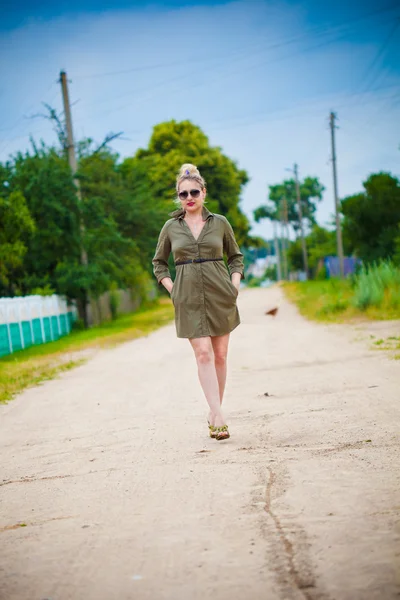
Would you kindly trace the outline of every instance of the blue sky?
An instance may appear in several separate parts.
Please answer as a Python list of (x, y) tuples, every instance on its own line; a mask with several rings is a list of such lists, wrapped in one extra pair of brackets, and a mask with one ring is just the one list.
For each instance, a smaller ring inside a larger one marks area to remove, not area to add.
[[(400, 4), (368, 0), (363, 3), (339, 0), (328, 10), (326, 3), (249, 0), (234, 2), (146, 2), (74, 0), (54, 3), (46, 0), (41, 2), (14, 2), (12, 8), (0, 9), (0, 160), (29, 146), (29, 134), (53, 144), (55, 137), (48, 122), (31, 116), (43, 111), (43, 101), (61, 110), (61, 97), (57, 78), (62, 68), (69, 74), (75, 137), (89, 136), (99, 141), (110, 131), (123, 131), (125, 139), (116, 141), (112, 147), (124, 157), (147, 145), (154, 124), (168, 119), (190, 119), (204, 130), (213, 145), (217, 145), (248, 172), (252, 181), (245, 188), (241, 207), (251, 219), (253, 209), (266, 200), (268, 184), (277, 183), (289, 174), (284, 169), (298, 162), (300, 176), (318, 176), (327, 189), (317, 212), (321, 225), (329, 222), (333, 209), (328, 118), (331, 109), (338, 114), (337, 147), (340, 196), (358, 192), (369, 173), (384, 169), (399, 176), (400, 112)], [(266, 222), (254, 226), (254, 234), (268, 236), (271, 229)]]

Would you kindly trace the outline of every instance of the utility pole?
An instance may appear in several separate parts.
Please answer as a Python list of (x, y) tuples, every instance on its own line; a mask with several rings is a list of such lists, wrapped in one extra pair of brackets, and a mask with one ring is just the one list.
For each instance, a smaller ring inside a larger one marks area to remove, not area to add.
[(283, 277), (286, 281), (288, 278), (287, 255), (287, 251), (285, 227), (285, 211), (284, 200), (283, 196), (280, 201), (280, 212), (281, 234), (281, 243), (283, 263)]
[(335, 207), (336, 225), (337, 252), (339, 260), (340, 276), (343, 280), (344, 276), (344, 261), (343, 250), (342, 235), (340, 217), (340, 204), (338, 194), (336, 162), (335, 135), (334, 135), (336, 114), (331, 111), (330, 116), (331, 142), (332, 152), (333, 183)]
[(277, 272), (277, 281), (281, 281), (282, 277), (281, 268), (280, 254), (278, 241), (277, 237), (276, 226), (276, 221), (272, 220), (273, 229), (274, 241), (274, 245), (276, 258)]
[(306, 243), (304, 233), (301, 200), (300, 189), (298, 177), (298, 165), (294, 164), (293, 170), (295, 178), (296, 194), (298, 211), (300, 228), (301, 236), (302, 247), (303, 259), (303, 263), (306, 279), (308, 279), (308, 261)]
[(285, 237), (285, 244), (286, 254), (285, 258), (286, 262), (286, 278), (289, 279), (289, 270), (288, 266), (287, 253), (289, 245), (289, 236), (288, 215), (288, 211), (287, 200), (286, 196), (283, 196), (283, 210)]
[[(77, 164), (73, 134), (72, 121), (69, 97), (67, 76), (65, 71), (60, 71), (60, 81), (61, 83), (66, 129), (68, 160), (72, 174), (74, 183), (76, 187), (78, 201), (80, 206), (82, 200), (79, 180), (76, 176), (77, 168)], [(81, 257), (81, 264), (87, 267), (88, 261), (87, 254), (84, 247), (83, 242), (84, 227), (81, 215), (80, 218), (80, 223), (81, 245), (80, 253)], [(85, 327), (88, 327), (87, 302), (87, 295), (85, 292), (82, 304), (82, 310)]]

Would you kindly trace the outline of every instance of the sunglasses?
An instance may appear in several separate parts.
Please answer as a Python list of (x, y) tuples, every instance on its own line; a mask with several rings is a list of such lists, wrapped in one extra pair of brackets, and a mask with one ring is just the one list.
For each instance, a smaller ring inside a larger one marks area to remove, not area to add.
[(193, 189), (189, 191), (183, 191), (178, 194), (180, 200), (185, 200), (189, 197), (189, 193), (192, 198), (198, 198), (200, 195), (201, 191), (198, 189)]

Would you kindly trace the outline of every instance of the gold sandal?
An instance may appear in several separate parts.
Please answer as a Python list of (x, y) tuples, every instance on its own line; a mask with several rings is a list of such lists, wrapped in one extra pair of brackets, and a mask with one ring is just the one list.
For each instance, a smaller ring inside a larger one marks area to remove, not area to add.
[(216, 428), (208, 422), (209, 432), (209, 436), (212, 438), (216, 438), (217, 433), (216, 432)]
[(228, 439), (230, 436), (229, 430), (227, 425), (225, 425), (221, 427), (214, 427), (214, 431), (215, 435), (213, 436), (216, 440), (220, 441)]

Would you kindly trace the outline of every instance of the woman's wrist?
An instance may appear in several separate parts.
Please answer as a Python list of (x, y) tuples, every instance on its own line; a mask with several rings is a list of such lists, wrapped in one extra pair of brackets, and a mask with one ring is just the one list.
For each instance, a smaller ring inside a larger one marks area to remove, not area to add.
[(233, 272), (231, 276), (231, 280), (234, 286), (239, 290), (240, 287), (241, 275), (239, 272)]
[(173, 282), (171, 278), (167, 277), (166, 277), (162, 279), (160, 283), (164, 286), (167, 291), (171, 294), (173, 286)]

